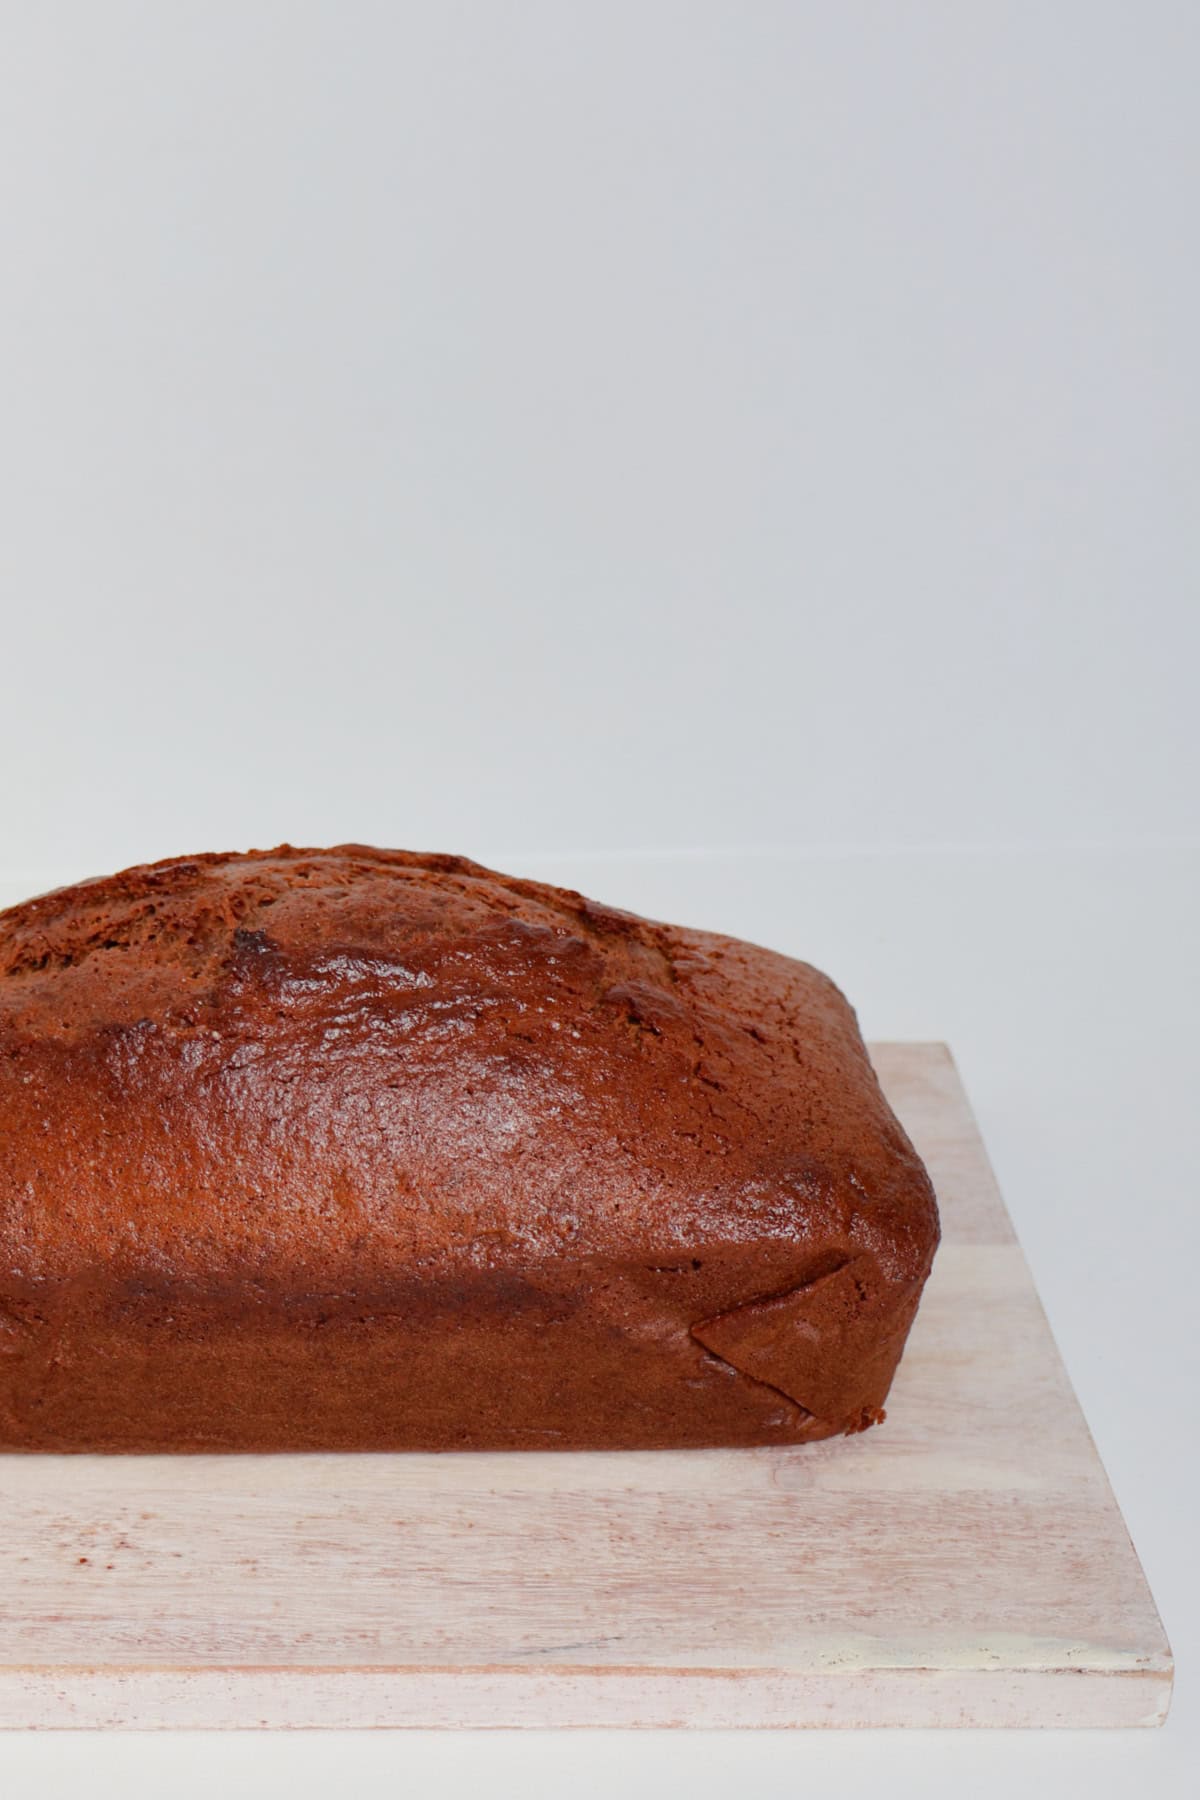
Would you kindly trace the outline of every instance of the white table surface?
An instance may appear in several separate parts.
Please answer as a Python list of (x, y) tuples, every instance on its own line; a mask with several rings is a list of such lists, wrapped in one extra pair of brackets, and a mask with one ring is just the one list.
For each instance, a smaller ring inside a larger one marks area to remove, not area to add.
[[(142, 1795), (169, 1785), (176, 1798), (285, 1792), (299, 1800), (352, 1779), (356, 1793), (524, 1794), (569, 1789), (574, 1796), (686, 1792), (691, 1800), (727, 1795), (735, 1783), (763, 1796), (799, 1793), (813, 1780), (837, 1794), (1005, 1795), (1024, 1782), (1093, 1797), (1193, 1795), (1200, 1762), (1200, 1588), (1193, 1542), (1197, 1500), (1196, 1157), (1200, 975), (1195, 922), (1200, 915), (1200, 852), (1069, 851), (520, 858), (520, 871), (578, 886), (619, 905), (754, 937), (822, 964), (852, 996), (869, 1037), (945, 1038), (953, 1047), (1063, 1354), (1146, 1570), (1177, 1658), (1176, 1700), (1161, 1732), (876, 1733), (88, 1734), (8, 1734), (0, 1745), (8, 1792)], [(18, 898), (20, 883), (8, 882), (0, 900)]]

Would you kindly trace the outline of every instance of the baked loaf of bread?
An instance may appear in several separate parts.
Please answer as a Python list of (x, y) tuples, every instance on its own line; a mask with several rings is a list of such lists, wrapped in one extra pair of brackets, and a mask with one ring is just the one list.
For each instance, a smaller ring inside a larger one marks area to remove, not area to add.
[(857, 1430), (878, 1420), (939, 1239), (936, 1205), (925, 1170), (882, 1096), (846, 999), (812, 967), (728, 937), (646, 921), (562, 890), (497, 874), (464, 859), (349, 846), (168, 860), (62, 890), (0, 913), (0, 1448), (81, 1451), (670, 1447), (791, 1444)]

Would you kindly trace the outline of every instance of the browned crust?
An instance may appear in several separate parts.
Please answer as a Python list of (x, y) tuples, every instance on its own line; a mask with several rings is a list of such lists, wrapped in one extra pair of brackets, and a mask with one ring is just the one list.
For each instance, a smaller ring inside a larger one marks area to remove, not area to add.
[(563, 890), (496, 874), (464, 859), (349, 846), (312, 850), (277, 850), (159, 863), (41, 897), (0, 915), (0, 1446), (33, 1449), (581, 1447), (787, 1442), (858, 1428), (879, 1414), (937, 1243), (937, 1213), (926, 1173), (879, 1091), (848, 1003), (810, 966), (726, 937), (635, 918)]

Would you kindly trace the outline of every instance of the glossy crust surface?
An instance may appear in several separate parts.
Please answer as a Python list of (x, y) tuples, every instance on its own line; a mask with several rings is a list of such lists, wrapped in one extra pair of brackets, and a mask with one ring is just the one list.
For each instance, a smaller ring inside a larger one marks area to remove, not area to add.
[(145, 866), (38, 898), (0, 915), (0, 1448), (34, 1450), (226, 1450), (667, 1447), (793, 1443), (858, 1429), (878, 1419), (939, 1240), (936, 1204), (925, 1170), (881, 1094), (847, 1001), (812, 967), (728, 937), (652, 922), (454, 857), (350, 847), (200, 856)]

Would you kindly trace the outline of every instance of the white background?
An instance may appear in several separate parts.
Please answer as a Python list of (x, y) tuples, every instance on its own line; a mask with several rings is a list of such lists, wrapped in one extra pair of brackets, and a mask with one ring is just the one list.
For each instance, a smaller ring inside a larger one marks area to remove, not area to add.
[(15, 1792), (316, 1794), (352, 1777), (358, 1791), (726, 1793), (730, 1790), (1005, 1794), (1019, 1780), (1100, 1795), (1181, 1795), (1200, 1755), (1200, 1593), (1191, 1563), (1196, 1494), (1197, 1039), (1200, 294), (1200, 9), (1163, 0), (663, 4), (663, 0), (419, 4), (0, 0), (0, 640), (1, 898), (173, 852), (350, 839), (458, 851), (652, 913), (755, 937), (823, 964), (851, 994), (869, 1035), (947, 1037), (959, 1057), (1061, 1345), (1153, 1585), (1180, 1663), (1174, 1716), (1161, 1734), (714, 1735), (12, 1738), (0, 1747)]

